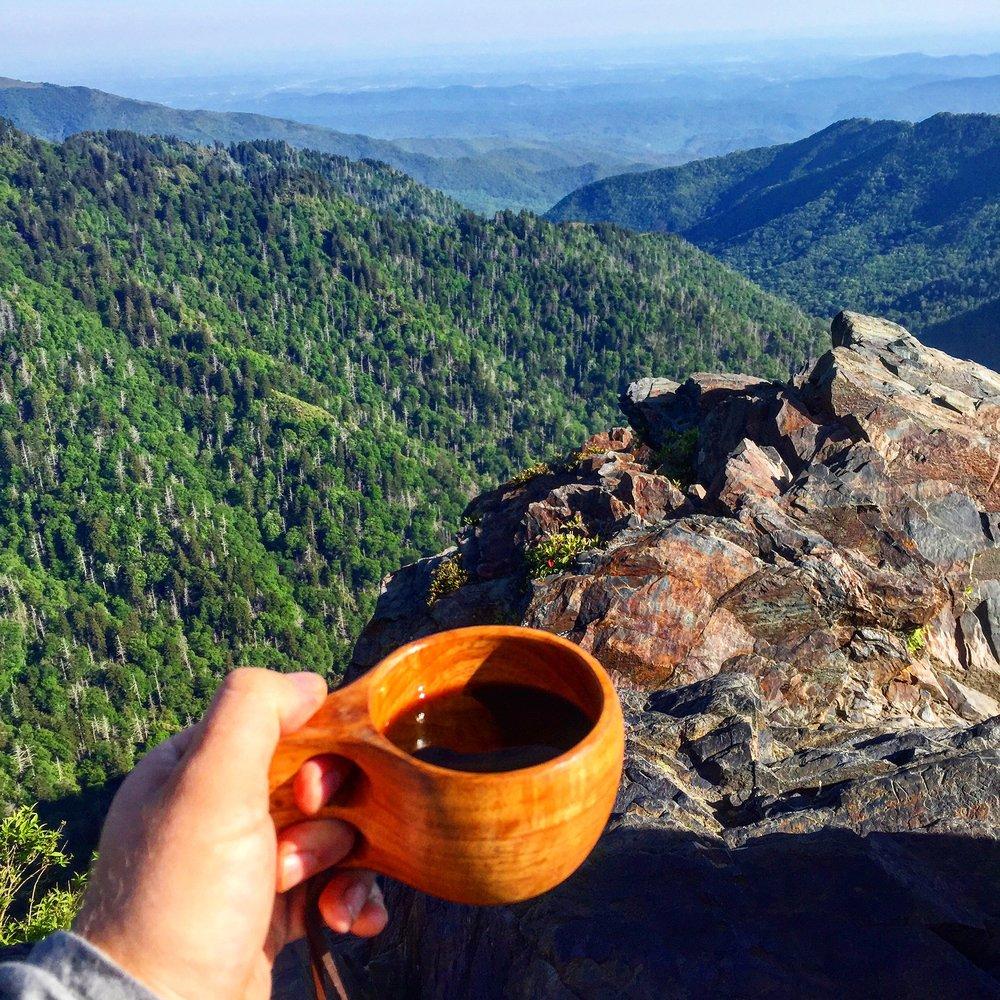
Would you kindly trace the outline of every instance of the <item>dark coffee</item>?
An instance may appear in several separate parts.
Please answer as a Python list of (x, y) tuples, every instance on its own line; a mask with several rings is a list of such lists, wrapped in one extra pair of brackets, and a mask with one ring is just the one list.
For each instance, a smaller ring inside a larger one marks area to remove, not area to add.
[(528, 686), (494, 683), (472, 686), (418, 700), (397, 715), (385, 730), (385, 736), (402, 750), (423, 761), (456, 770), (476, 772), (496, 772), (529, 767), (555, 758), (582, 740), (592, 727), (592, 721), (574, 704), (558, 695)]

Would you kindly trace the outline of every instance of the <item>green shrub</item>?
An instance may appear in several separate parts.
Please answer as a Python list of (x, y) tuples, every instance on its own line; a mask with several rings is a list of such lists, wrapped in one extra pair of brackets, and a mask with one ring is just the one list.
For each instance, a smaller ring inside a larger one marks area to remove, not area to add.
[(528, 573), (532, 579), (563, 571), (583, 552), (593, 547), (595, 543), (588, 534), (579, 513), (558, 531), (553, 532), (537, 540), (527, 547), (525, 554), (525, 560)]
[(695, 463), (699, 441), (699, 432), (697, 428), (691, 428), (683, 432), (677, 431), (669, 432), (664, 443), (657, 452), (655, 462), (658, 471), (675, 482), (680, 487), (691, 485), (695, 480)]
[(515, 486), (520, 486), (539, 476), (550, 474), (552, 471), (551, 467), (546, 463), (539, 462), (519, 471), (510, 479), (506, 485)]
[(566, 469), (570, 470), (588, 458), (598, 455), (604, 455), (610, 449), (593, 445), (585, 445), (568, 455), (561, 465)]
[(906, 644), (908, 652), (911, 656), (918, 656), (922, 653), (926, 646), (926, 630), (922, 627), (916, 627), (907, 637)]
[(442, 560), (433, 570), (426, 600), (427, 607), (431, 607), (440, 599), (453, 593), (469, 582), (469, 574), (461, 565), (460, 557), (456, 556)]
[(56, 871), (67, 866), (70, 860), (59, 847), (60, 832), (45, 827), (32, 806), (21, 806), (0, 821), (0, 946), (36, 941), (56, 930), (68, 928), (79, 907), (84, 879), (76, 876), (68, 885), (53, 885), (52, 881)]

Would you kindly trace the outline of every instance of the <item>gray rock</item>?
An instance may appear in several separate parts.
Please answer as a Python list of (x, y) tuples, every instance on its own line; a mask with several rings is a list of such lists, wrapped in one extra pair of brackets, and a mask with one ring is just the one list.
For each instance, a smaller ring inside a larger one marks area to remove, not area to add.
[(704, 763), (744, 751), (761, 735), (747, 720), (760, 718), (761, 702), (751, 677), (721, 675), (683, 688), (629, 698), (629, 732), (649, 734), (670, 723), (706, 731), (676, 755), (632, 743), (614, 818), (596, 850), (580, 871), (544, 897), (514, 906), (478, 910), (433, 900), (396, 884), (387, 887), (390, 928), (366, 947), (366, 985), (379, 995), (447, 1000), (529, 1000), (746, 997), (996, 998), (1000, 993), (1000, 849), (995, 834), (1000, 807), (1000, 719), (967, 729), (865, 734), (845, 726), (814, 732), (776, 768), (784, 787), (736, 809), (723, 807), (717, 786), (693, 791), (684, 779), (686, 754)]
[(932, 383), (927, 389), (934, 403), (951, 409), (958, 413), (966, 415), (974, 415), (976, 410), (975, 400), (959, 390), (952, 389)]
[(637, 405), (656, 398), (673, 394), (681, 385), (669, 379), (663, 378), (644, 378), (630, 384), (625, 395), (631, 403)]
[[(861, 348), (880, 350), (897, 343), (904, 345), (913, 339), (905, 328), (895, 323), (879, 318), (844, 310), (837, 314), (832, 321), (832, 339), (834, 347)], [(916, 343), (916, 348), (910, 350), (908, 357), (915, 357), (920, 345)]]
[(923, 556), (938, 565), (948, 565), (958, 562), (968, 562), (978, 553), (991, 546), (991, 542), (984, 529), (980, 510), (966, 494), (954, 492), (937, 499), (927, 501), (921, 506), (913, 505), (908, 508), (905, 515), (905, 529)]
[(1000, 660), (1000, 580), (989, 580), (979, 585), (984, 596), (982, 601), (975, 610), (977, 616), (980, 622), (985, 636), (996, 659)]
[(727, 673), (679, 688), (653, 692), (647, 699), (648, 711), (669, 715), (681, 719), (697, 716), (723, 719), (735, 716), (745, 719), (758, 728), (762, 717), (762, 703), (759, 685), (754, 677), (741, 673)]

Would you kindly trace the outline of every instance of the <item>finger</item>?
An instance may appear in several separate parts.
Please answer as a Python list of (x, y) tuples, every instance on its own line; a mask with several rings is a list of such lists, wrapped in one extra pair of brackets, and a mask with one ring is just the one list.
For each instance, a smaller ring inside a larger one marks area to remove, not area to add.
[(323, 678), (313, 673), (282, 674), (262, 669), (241, 668), (226, 676), (201, 724), (200, 738), (189, 753), (193, 767), (210, 774), (219, 806), (225, 805), (222, 799), (241, 798), (247, 794), (247, 787), (240, 779), (244, 777), (264, 778), (280, 736), (299, 729), (319, 708), (326, 696), (327, 688)]
[(344, 758), (334, 755), (323, 755), (311, 759), (304, 763), (293, 779), (293, 793), (295, 802), (300, 811), (307, 816), (313, 815), (328, 804), (350, 773), (353, 765)]
[(176, 733), (144, 755), (132, 773), (140, 771), (162, 775), (170, 774), (189, 750), (196, 738), (200, 724), (196, 724)]
[(388, 920), (388, 914), (379, 888), (376, 883), (372, 888), (369, 898), (351, 927), (351, 933), (360, 937), (372, 937), (384, 930)]
[(369, 899), (374, 881), (374, 873), (369, 871), (340, 871), (335, 874), (319, 896), (318, 905), (323, 919), (331, 929), (339, 933), (348, 933), (354, 923), (359, 917)]
[(278, 857), (277, 892), (286, 892), (306, 879), (338, 863), (349, 853), (355, 842), (355, 834), (352, 828), (338, 819), (300, 822), (282, 831), (278, 839)]

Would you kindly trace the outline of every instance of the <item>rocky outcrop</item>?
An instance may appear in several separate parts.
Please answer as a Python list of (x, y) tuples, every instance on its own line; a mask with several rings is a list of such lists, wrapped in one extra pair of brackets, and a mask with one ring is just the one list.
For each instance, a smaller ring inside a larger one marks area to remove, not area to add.
[[(783, 385), (734, 375), (696, 375), (683, 384), (653, 378), (632, 384), (622, 401), (630, 426), (593, 437), (579, 452), (473, 500), (454, 550), (400, 571), (388, 583), (356, 651), (355, 673), (411, 637), (462, 624), (511, 621), (560, 632), (593, 652), (613, 674), (626, 707), (629, 753), (615, 816), (593, 856), (577, 875), (543, 898), (514, 907), (482, 911), (453, 906), (393, 886), (391, 929), (360, 957), (374, 996), (499, 998), (709, 997), (1000, 997), (1000, 402), (1000, 376), (924, 347), (900, 326), (844, 312), (833, 323), (833, 348), (810, 369)], [(527, 579), (525, 551), (565, 532), (588, 537), (588, 550), (536, 580)], [(469, 582), (428, 606), (430, 580), (444, 558), (460, 561)]]
[[(426, 595), (438, 557), (406, 568), (391, 579), (357, 648), (356, 669), (367, 667), (404, 640), (446, 627), (492, 621), (514, 621), (566, 634), (599, 657), (623, 689), (680, 685), (734, 670), (758, 678), (769, 714), (782, 724), (939, 725), (975, 722), (1000, 712), (1000, 376), (923, 347), (900, 326), (844, 312), (834, 322), (834, 348), (810, 370), (786, 385), (731, 375), (696, 375), (683, 384), (648, 378), (631, 386), (622, 403), (632, 426), (596, 436), (561, 464), (483, 495), (471, 503), (456, 551), (471, 583), (427, 608)], [(564, 571), (526, 582), (524, 548), (576, 519), (582, 520), (594, 546)]]

